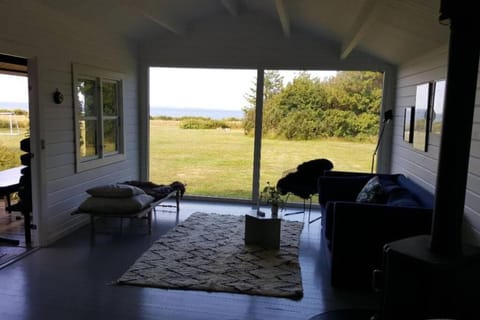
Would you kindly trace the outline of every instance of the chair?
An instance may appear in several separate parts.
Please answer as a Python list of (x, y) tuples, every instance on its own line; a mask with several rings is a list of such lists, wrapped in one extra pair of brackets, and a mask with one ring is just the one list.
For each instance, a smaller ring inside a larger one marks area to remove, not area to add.
[(324, 172), (333, 169), (333, 163), (327, 159), (315, 159), (313, 160), (307, 161), (297, 166), (296, 171), (287, 171), (288, 173), (277, 182), (277, 190), (283, 195), (287, 195), (287, 201), (289, 195), (292, 194), (303, 199), (303, 211), (298, 211), (286, 213), (285, 216), (296, 214), (306, 213), (306, 203), (309, 199), (308, 216), (308, 220), (309, 224), (318, 220), (322, 217), (318, 217), (312, 220), (310, 219), (311, 213), (312, 199), (313, 195), (317, 193), (317, 181), (319, 177), (324, 175)]

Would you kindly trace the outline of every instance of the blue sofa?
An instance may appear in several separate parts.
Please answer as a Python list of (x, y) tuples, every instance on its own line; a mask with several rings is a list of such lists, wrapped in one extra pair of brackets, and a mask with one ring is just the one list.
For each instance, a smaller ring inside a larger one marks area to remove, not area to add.
[[(318, 189), (320, 206), (322, 211), (322, 239), (329, 263), (332, 287), (372, 289), (372, 270), (382, 267), (382, 250), (384, 245), (389, 242), (417, 235), (430, 233), (434, 201), (433, 195), (402, 174), (377, 174), (353, 172), (330, 171), (318, 179)], [(359, 194), (374, 176), (380, 188), (376, 190), (380, 196), (363, 203)]]

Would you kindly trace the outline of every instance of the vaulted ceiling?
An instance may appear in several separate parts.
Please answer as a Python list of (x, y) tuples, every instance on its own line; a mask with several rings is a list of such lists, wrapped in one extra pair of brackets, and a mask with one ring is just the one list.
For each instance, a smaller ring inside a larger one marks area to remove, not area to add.
[(394, 64), (400, 64), (422, 53), (445, 45), (448, 41), (449, 28), (438, 23), (440, 0), (68, 0), (36, 0), (49, 8), (78, 21), (95, 26), (104, 30), (108, 30), (141, 43), (146, 41), (159, 40), (166, 36), (187, 37), (199, 22), (223, 15), (236, 19), (246, 14), (253, 14), (275, 21), (286, 39), (301, 33), (307, 33), (321, 39), (328, 39), (337, 44), (340, 58), (347, 58), (352, 51), (360, 49)]

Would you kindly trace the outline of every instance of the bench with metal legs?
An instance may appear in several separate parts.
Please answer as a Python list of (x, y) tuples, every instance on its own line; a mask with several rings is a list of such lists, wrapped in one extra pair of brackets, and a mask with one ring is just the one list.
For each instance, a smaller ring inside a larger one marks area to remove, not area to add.
[(160, 205), (162, 205), (161, 203), (170, 198), (175, 197), (176, 201), (176, 205), (171, 207), (176, 207), (177, 213), (178, 215), (179, 211), (179, 204), (181, 195), (180, 191), (176, 190), (171, 192), (165, 196), (161, 198), (157, 199), (153, 201), (145, 208), (137, 212), (129, 213), (122, 213), (118, 214), (112, 213), (103, 213), (99, 211), (93, 212), (89, 212), (80, 210), (80, 209), (71, 214), (86, 214), (90, 215), (90, 239), (93, 244), (95, 240), (95, 220), (98, 218), (120, 218), (120, 225), (121, 231), (123, 228), (123, 219), (127, 218), (130, 219), (146, 219), (148, 224), (148, 234), (151, 234), (152, 228), (152, 212), (155, 212), (155, 208)]

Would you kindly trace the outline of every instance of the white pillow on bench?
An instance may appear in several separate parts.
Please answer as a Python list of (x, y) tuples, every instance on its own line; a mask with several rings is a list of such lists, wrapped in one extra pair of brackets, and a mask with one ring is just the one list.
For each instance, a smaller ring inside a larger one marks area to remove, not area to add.
[(143, 190), (137, 187), (125, 184), (118, 183), (116, 184), (111, 184), (99, 186), (91, 188), (86, 191), (89, 194), (94, 197), (113, 198), (126, 198), (131, 197), (142, 194), (146, 194)]
[(151, 196), (143, 193), (130, 197), (117, 198), (97, 197), (92, 196), (86, 199), (79, 207), (79, 211), (87, 213), (119, 215), (132, 214), (137, 213), (146, 208), (153, 202), (154, 198)]

